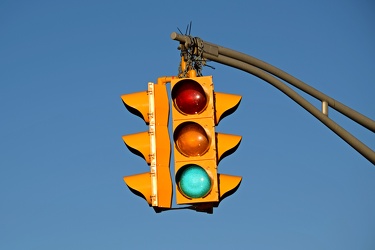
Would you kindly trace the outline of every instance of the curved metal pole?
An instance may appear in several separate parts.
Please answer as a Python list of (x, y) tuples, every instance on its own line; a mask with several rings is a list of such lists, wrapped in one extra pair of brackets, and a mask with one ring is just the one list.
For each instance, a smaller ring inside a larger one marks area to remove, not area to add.
[(210, 55), (210, 60), (216, 61), (217, 56), (221, 55), (241, 61), (254, 66), (272, 74), (294, 86), (317, 99), (328, 104), (328, 105), (349, 118), (375, 133), (375, 121), (367, 117), (334, 99), (328, 96), (305, 83), (289, 74), (265, 62), (246, 54), (210, 43), (199, 39), (200, 38), (194, 38), (178, 34), (174, 32), (170, 35), (172, 39), (185, 43), (185, 47), (194, 46), (198, 46), (201, 42), (203, 45), (203, 56), (208, 59), (207, 55)]
[[(362, 120), (360, 124), (371, 130), (372, 125), (371, 122), (372, 120), (353, 110), (327, 96), (304, 83), (282, 71), (257, 59), (256, 64), (262, 63), (261, 67), (257, 67), (253, 65), (245, 60), (247, 55), (240, 53), (243, 60), (222, 55), (219, 52), (219, 46), (210, 44), (202, 41), (199, 38), (193, 38), (173, 33), (171, 34), (172, 39), (184, 42), (186, 47), (193, 46), (191, 45), (197, 46), (197, 43), (203, 42), (204, 46), (208, 44), (207, 48), (203, 46), (203, 57), (209, 60), (224, 64), (244, 71), (254, 75), (264, 80), (277, 88), (296, 102), (319, 120), (324, 124), (372, 163), (375, 164), (375, 152), (368, 147), (340, 126), (297, 93), (282, 82), (266, 72), (272, 71), (275, 76), (283, 76), (279, 78), (287, 81), (283, 78), (294, 81), (296, 80), (300, 82), (298, 88), (308, 93), (312, 93), (321, 97), (325, 102), (331, 102), (332, 107), (339, 107), (339, 110), (344, 110), (348, 117), (358, 122), (357, 119)], [(236, 52), (233, 56), (240, 52)], [(268, 67), (268, 70), (263, 69)], [(199, 39), (198, 41), (192, 39)], [(363, 125), (364, 122), (367, 126)]]
[[(310, 113), (314, 116), (330, 129), (371, 162), (375, 165), (375, 152), (368, 147), (332, 120), (325, 115), (313, 105), (306, 100), (301, 96), (289, 87), (271, 75), (254, 66), (243, 63), (231, 58), (219, 55), (216, 59), (217, 62), (239, 69), (258, 77), (263, 80), (269, 83), (284, 93)], [(207, 59), (211, 60), (210, 55), (207, 55)]]
[(271, 65), (260, 60), (245, 54), (225, 48), (219, 46), (219, 54), (248, 63), (268, 72), (287, 82), (321, 101), (327, 101), (328, 105), (344, 115), (360, 124), (375, 133), (375, 121), (372, 120), (332, 98), (317, 90), (298, 79), (283, 71)]

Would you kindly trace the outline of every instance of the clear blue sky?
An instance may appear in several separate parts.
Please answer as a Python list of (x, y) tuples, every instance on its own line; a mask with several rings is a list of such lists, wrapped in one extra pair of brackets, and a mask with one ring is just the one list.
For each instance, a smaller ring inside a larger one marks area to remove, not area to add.
[[(0, 7), (0, 249), (12, 250), (35, 249), (149, 249), (155, 245), (159, 249), (279, 249), (292, 250), (309, 249), (375, 250), (375, 167), (311, 115), (275, 88), (251, 75), (216, 63), (211, 63), (216, 69), (205, 68), (202, 74), (213, 75), (216, 91), (241, 94), (243, 99), (237, 111), (219, 124), (216, 131), (243, 135), (243, 140), (238, 150), (219, 164), (220, 172), (244, 177), (239, 190), (221, 203), (212, 215), (182, 210), (155, 214), (145, 201), (131, 193), (123, 182), (123, 176), (147, 171), (148, 167), (143, 160), (126, 149), (121, 136), (148, 129), (143, 121), (126, 110), (120, 98), (122, 94), (145, 90), (149, 81), (154, 81), (160, 76), (177, 74), (179, 59), (178, 43), (170, 39), (170, 33), (179, 28), (184, 31), (188, 22), (193, 21), (192, 34), (210, 42), (246, 53), (265, 61), (293, 75), (326, 94), (375, 120), (375, 5), (373, 0), (261, 1), (13, 1), (2, 0)], [(331, 109), (329, 116), (356, 136), (371, 148), (375, 150), (375, 135)], [(303, 95), (319, 107), (319, 101)]]

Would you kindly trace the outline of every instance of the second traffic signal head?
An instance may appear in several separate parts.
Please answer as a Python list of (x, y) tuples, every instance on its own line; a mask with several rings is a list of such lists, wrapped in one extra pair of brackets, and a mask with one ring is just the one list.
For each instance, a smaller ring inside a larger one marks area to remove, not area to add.
[(148, 91), (122, 95), (121, 97), (126, 108), (132, 113), (142, 118), (149, 126), (148, 131), (123, 136), (123, 140), (130, 151), (144, 158), (148, 165), (150, 165), (150, 171), (143, 173), (124, 177), (124, 181), (133, 193), (145, 199), (149, 205), (154, 207), (156, 211), (163, 209), (170, 208), (172, 199), (172, 183), (170, 175), (170, 141), (168, 131), (169, 105), (167, 92), (165, 84), (160, 84), (148, 83)]

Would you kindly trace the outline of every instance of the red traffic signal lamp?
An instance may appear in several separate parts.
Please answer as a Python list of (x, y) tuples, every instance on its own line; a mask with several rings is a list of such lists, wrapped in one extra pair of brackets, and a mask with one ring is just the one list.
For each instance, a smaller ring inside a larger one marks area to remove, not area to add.
[(241, 96), (214, 92), (212, 76), (203, 76), (201, 77), (179, 78), (171, 80), (172, 112), (175, 167), (176, 197), (177, 204), (192, 204), (197, 211), (203, 211), (212, 213), (212, 208), (218, 206), (219, 202), (227, 196), (235, 192), (240, 184), (242, 178), (238, 176), (234, 176), (219, 174), (217, 170), (218, 163), (222, 158), (236, 150), (241, 140), (241, 136), (216, 133), (215, 127), (223, 117), (235, 111), (241, 100)]
[(172, 195), (172, 183), (170, 173), (170, 156), (171, 152), (169, 135), (168, 131), (169, 105), (167, 90), (165, 84), (158, 81), (158, 84), (148, 83), (148, 90), (146, 91), (122, 95), (121, 98), (126, 108), (132, 113), (142, 118), (149, 127), (148, 131), (123, 136), (123, 140), (130, 151), (144, 158), (147, 163), (150, 167), (150, 171), (143, 173), (124, 177), (125, 183), (133, 193), (145, 199), (149, 205), (153, 207), (158, 212), (171, 207)]

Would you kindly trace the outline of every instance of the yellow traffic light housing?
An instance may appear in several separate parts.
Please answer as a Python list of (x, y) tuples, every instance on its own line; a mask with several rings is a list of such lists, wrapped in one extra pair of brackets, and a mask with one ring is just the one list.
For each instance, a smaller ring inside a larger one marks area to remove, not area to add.
[(217, 206), (222, 199), (234, 192), (239, 187), (242, 177), (218, 174), (217, 170), (217, 166), (220, 160), (227, 155), (235, 151), (241, 140), (241, 136), (223, 134), (215, 132), (215, 127), (223, 117), (233, 112), (238, 106), (242, 96), (214, 92), (212, 76), (195, 77), (194, 71), (190, 76), (194, 77), (172, 79), (171, 82), (172, 111), (174, 150), (176, 197), (177, 204), (191, 204), (199, 211), (212, 212), (212, 207)]
[(149, 172), (124, 177), (124, 181), (131, 191), (137, 195), (145, 199), (149, 205), (153, 207), (157, 212), (163, 209), (171, 207), (172, 195), (172, 183), (170, 173), (170, 156), (171, 152), (169, 135), (168, 131), (169, 105), (167, 91), (165, 84), (160, 83), (156, 84), (149, 82), (147, 91), (122, 95), (121, 97), (126, 108), (132, 113), (142, 118), (149, 127), (148, 131), (123, 136), (124, 141), (129, 150), (145, 159), (150, 168)]

